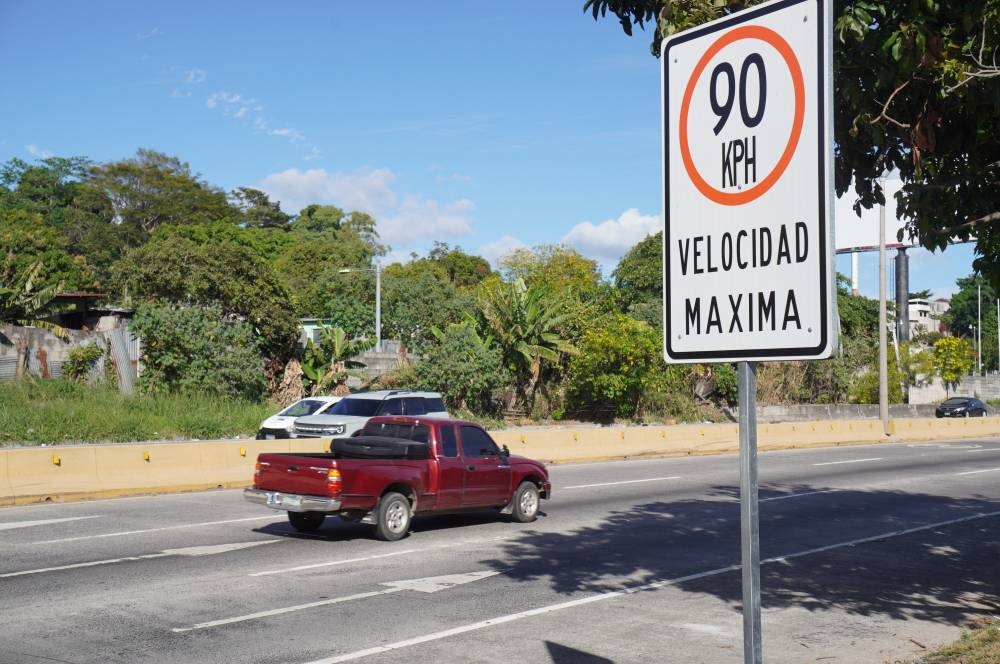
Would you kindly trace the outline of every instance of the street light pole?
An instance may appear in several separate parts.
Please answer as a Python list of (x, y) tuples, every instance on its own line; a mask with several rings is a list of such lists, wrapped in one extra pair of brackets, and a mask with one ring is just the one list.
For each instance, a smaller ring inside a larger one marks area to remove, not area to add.
[(381, 266), (379, 262), (375, 262), (376, 288), (375, 321), (376, 343), (375, 348), (376, 352), (382, 352), (381, 333)]

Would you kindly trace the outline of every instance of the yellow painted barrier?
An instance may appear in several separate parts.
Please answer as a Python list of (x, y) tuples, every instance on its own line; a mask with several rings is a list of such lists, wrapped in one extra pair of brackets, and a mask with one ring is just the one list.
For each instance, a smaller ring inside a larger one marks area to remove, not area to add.
[[(0, 505), (19, 504), (49, 500), (103, 497), (158, 492), (240, 487), (250, 484), (257, 455), (262, 452), (327, 452), (330, 439), (245, 440), (0, 449)], [(498, 443), (508, 445), (510, 452), (554, 463), (730, 453), (738, 451), (738, 425), (726, 423), (693, 425), (580, 427), (554, 426), (492, 432)], [(774, 423), (758, 427), (758, 447), (760, 451), (897, 441), (904, 438), (886, 437), (878, 420), (829, 420), (816, 422)], [(897, 426), (908, 443), (958, 437), (1000, 437), (1000, 416), (956, 421), (917, 417)]]
[(8, 472), (7, 454), (7, 450), (0, 450), (0, 506), (13, 504), (14, 500), (14, 496), (10, 484)]

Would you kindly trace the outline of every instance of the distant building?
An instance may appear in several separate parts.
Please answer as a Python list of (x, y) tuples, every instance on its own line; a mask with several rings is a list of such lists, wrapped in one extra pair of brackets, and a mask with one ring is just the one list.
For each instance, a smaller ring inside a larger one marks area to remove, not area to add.
[(949, 334), (947, 326), (942, 319), (944, 314), (950, 309), (950, 300), (945, 298), (931, 299), (916, 299), (908, 301), (908, 314), (911, 338), (916, 334), (923, 332), (939, 332), (943, 334)]

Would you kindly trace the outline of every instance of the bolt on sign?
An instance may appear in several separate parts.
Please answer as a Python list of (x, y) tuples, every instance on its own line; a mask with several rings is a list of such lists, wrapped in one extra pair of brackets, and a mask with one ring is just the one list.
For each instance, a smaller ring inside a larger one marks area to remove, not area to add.
[(664, 355), (667, 362), (748, 361), (827, 358), (836, 350), (837, 328), (833, 231), (832, 55), (829, 0), (775, 0), (675, 35), (664, 42), (662, 51), (664, 146)]

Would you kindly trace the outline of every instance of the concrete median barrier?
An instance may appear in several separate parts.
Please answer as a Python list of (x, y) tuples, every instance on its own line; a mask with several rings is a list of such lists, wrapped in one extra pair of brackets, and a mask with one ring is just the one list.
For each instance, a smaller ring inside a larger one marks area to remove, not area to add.
[[(257, 454), (264, 452), (325, 452), (331, 441), (327, 439), (241, 440), (0, 449), (0, 505), (32, 503), (50, 500), (94, 498), (161, 492), (240, 487), (250, 485)], [(657, 426), (543, 426), (492, 432), (495, 439), (513, 452), (555, 464), (604, 460), (731, 453), (738, 451), (738, 425), (728, 423)], [(885, 437), (880, 420), (831, 420), (768, 424), (758, 423), (758, 447), (760, 451), (871, 443), (916, 442), (953, 438), (1000, 437), (1000, 416), (956, 420), (927, 418), (892, 420), (895, 436)]]
[(12, 505), (14, 501), (13, 491), (10, 485), (8, 470), (7, 454), (7, 450), (0, 450), (0, 506)]

